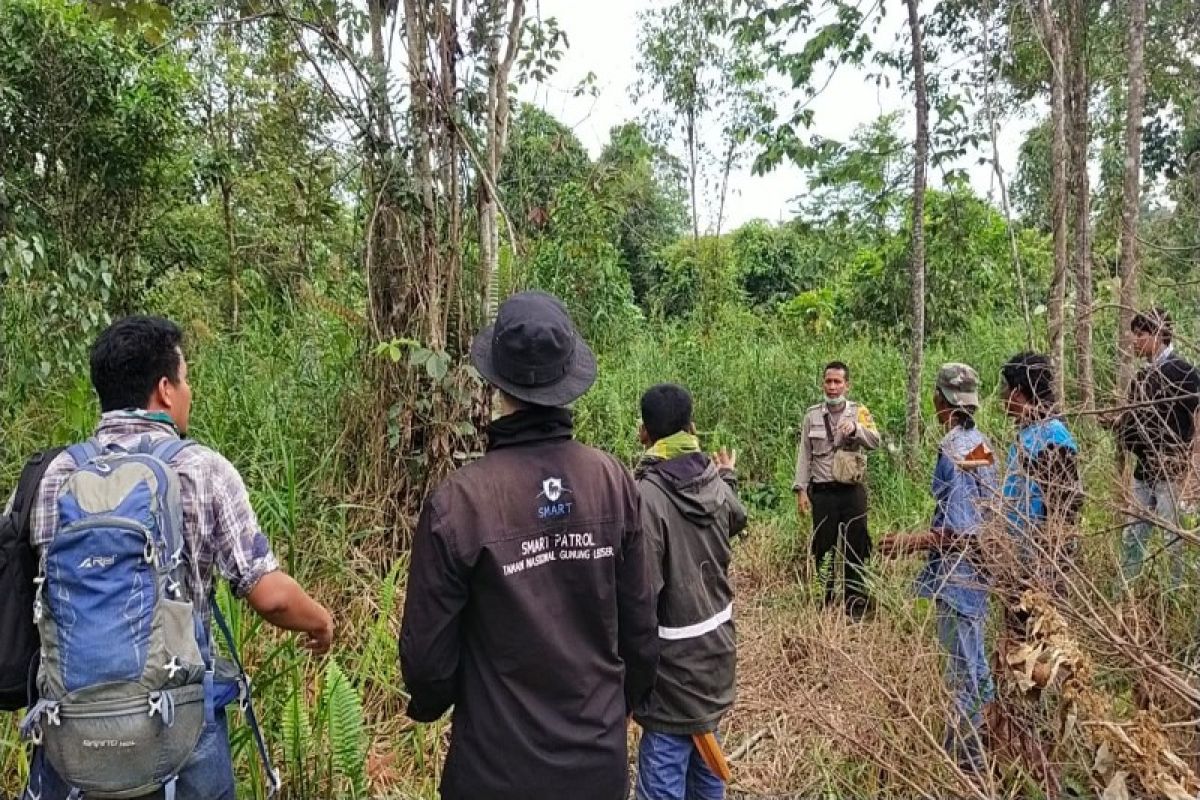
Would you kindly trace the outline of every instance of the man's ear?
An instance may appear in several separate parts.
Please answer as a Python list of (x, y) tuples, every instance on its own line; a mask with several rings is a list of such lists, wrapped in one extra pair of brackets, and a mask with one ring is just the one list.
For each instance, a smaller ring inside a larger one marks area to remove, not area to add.
[(694, 421), (690, 421), (687, 428), (687, 433), (693, 436), (697, 434), (697, 429)]
[(163, 376), (156, 385), (147, 407), (153, 410), (157, 407), (159, 409), (169, 411), (174, 407), (175, 399), (176, 387), (167, 376)]

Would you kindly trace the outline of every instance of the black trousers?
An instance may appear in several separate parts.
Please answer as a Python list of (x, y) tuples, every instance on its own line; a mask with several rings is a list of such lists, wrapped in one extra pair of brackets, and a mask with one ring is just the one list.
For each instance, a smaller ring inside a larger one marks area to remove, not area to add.
[[(867, 592), (863, 577), (863, 567), (872, 552), (867, 522), (867, 497), (865, 486), (834, 483), (815, 483), (810, 486), (809, 495), (812, 507), (813, 533), (811, 544), (812, 555), (818, 572), (828, 557), (836, 552), (844, 566), (844, 602), (849, 610), (866, 606)], [(825, 600), (827, 604), (835, 601), (842, 593), (837, 585), (837, 559), (831, 559), (825, 587)]]

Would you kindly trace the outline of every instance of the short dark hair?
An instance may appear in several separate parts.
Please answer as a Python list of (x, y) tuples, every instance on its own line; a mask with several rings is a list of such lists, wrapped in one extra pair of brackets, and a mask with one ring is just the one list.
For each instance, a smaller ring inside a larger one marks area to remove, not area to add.
[(175, 384), (180, 380), (182, 331), (175, 323), (160, 317), (136, 315), (122, 318), (112, 323), (98, 337), (90, 350), (90, 376), (103, 412), (144, 407), (163, 376)]
[(822, 376), (831, 369), (837, 369), (843, 371), (844, 379), (848, 381), (850, 378), (850, 370), (847, 364), (838, 360), (827, 362), (822, 371)]
[(1173, 336), (1173, 321), (1169, 312), (1160, 307), (1154, 307), (1146, 311), (1137, 313), (1132, 319), (1130, 325), (1130, 331), (1134, 333), (1143, 332), (1159, 337), (1166, 343), (1171, 343)]
[(690, 393), (684, 387), (674, 384), (664, 383), (653, 386), (644, 393), (641, 399), (641, 412), (642, 422), (650, 439), (656, 441), (688, 429), (692, 421), (693, 403)]
[(1031, 402), (1040, 406), (1051, 406), (1056, 400), (1054, 385), (1054, 371), (1052, 363), (1048, 356), (1031, 352), (1023, 352), (1012, 357), (1000, 370), (1005, 385), (1011, 389), (1017, 389)]

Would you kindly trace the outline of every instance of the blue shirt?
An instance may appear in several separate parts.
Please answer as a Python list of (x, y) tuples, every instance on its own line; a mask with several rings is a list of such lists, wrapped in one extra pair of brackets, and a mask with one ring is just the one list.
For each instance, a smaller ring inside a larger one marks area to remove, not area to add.
[(932, 492), (936, 505), (930, 529), (964, 540), (962, 546), (943, 551), (939, 549), (930, 550), (927, 562), (917, 580), (917, 594), (922, 597), (939, 599), (963, 615), (978, 616), (986, 613), (987, 583), (968, 553), (972, 545), (970, 539), (977, 536), (986, 517), (989, 500), (996, 494), (997, 472), (994, 466), (967, 468), (958, 465), (972, 450), (981, 445), (991, 451), (990, 443), (980, 431), (956, 426), (942, 440), (932, 482)]
[(1047, 511), (1042, 489), (1029, 473), (1029, 465), (1040, 457), (1049, 447), (1054, 446), (1077, 452), (1078, 446), (1062, 421), (1057, 418), (1046, 418), (1031, 423), (1020, 430), (1016, 441), (1009, 450), (1006, 475), (1003, 487), (1003, 494), (1009, 531), (1020, 540), (1026, 538), (1030, 529), (1038, 527), (1046, 521)]

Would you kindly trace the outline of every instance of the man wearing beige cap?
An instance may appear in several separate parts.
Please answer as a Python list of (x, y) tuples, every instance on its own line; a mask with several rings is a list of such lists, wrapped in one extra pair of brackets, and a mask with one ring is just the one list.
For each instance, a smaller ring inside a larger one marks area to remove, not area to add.
[(963, 363), (946, 363), (938, 370), (932, 399), (938, 419), (947, 431), (940, 445), (932, 483), (935, 510), (929, 531), (917, 534), (899, 534), (886, 537), (880, 542), (880, 553), (885, 556), (925, 551), (928, 559), (916, 582), (917, 595), (934, 600), (939, 640), (947, 652), (945, 678), (955, 707), (946, 731), (945, 746), (962, 768), (976, 772), (984, 767), (981, 733), (984, 706), (994, 698), (994, 687), (985, 651), (988, 586), (978, 564), (977, 540), (998, 486), (994, 451), (986, 436), (976, 428), (973, 417), (979, 406), (978, 377), (974, 369)]

